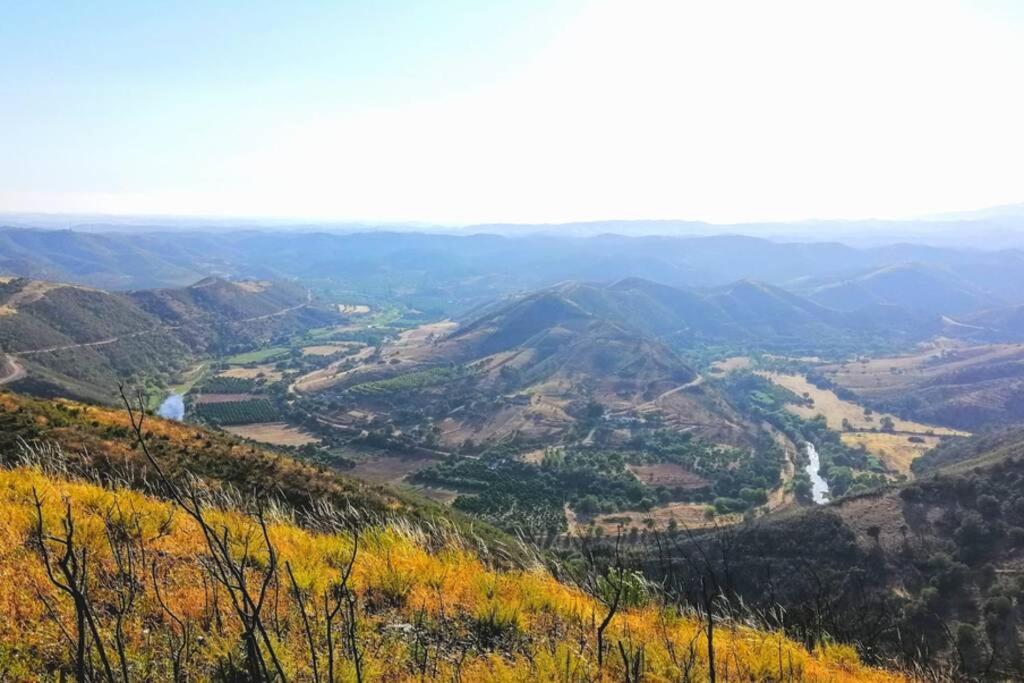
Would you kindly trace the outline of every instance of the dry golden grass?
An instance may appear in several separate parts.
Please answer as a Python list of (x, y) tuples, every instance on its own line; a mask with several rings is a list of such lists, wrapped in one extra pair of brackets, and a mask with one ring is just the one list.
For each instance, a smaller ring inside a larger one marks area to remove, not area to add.
[(250, 368), (242, 367), (233, 367), (218, 374), (218, 376), (245, 379), (256, 379), (261, 377), (265, 378), (269, 381), (279, 381), (283, 375), (280, 371), (276, 370), (273, 365), (265, 364)]
[(266, 290), (270, 286), (269, 282), (264, 281), (246, 280), (234, 282), (237, 286), (245, 291), (253, 293), (258, 293)]
[[(805, 419), (810, 419), (820, 414), (825, 417), (831, 430), (842, 430), (844, 418), (854, 430), (869, 430), (879, 427), (881, 419), (888, 414), (884, 413), (866, 414), (863, 407), (855, 403), (841, 399), (832, 391), (820, 389), (812, 384), (802, 375), (761, 372), (759, 374), (801, 396), (808, 395), (814, 402), (813, 406), (787, 404), (787, 409)], [(930, 433), (937, 436), (954, 435), (964, 435), (965, 433), (952, 429), (905, 420), (892, 415), (887, 415), (893, 420), (896, 431), (914, 434), (923, 434)]]
[(969, 378), (973, 370), (981, 370), (980, 377), (985, 377), (984, 368), (1002, 364), (1020, 362), (1024, 357), (1024, 344), (995, 344), (970, 346), (963, 343), (941, 339), (913, 354), (852, 361), (841, 364), (824, 366), (822, 370), (839, 385), (846, 387), (864, 396), (882, 398), (910, 391), (945, 377), (962, 374), (964, 378), (956, 383), (970, 383)]
[(302, 430), (283, 422), (259, 423), (243, 425), (227, 426), (222, 429), (234, 435), (262, 443), (281, 446), (300, 446), (318, 441), (318, 439)]
[(862, 446), (870, 453), (878, 456), (889, 469), (910, 476), (910, 464), (926, 451), (939, 443), (940, 437), (921, 435), (912, 437), (924, 441), (920, 443), (910, 442), (911, 436), (904, 434), (895, 434), (879, 432), (846, 432), (841, 435), (842, 442), (853, 447)]
[(742, 370), (751, 368), (753, 364), (753, 360), (747, 356), (735, 356), (714, 362), (711, 366), (711, 371), (716, 374), (724, 375), (738, 370)]
[(525, 452), (520, 455), (520, 459), (525, 462), (533, 464), (540, 464), (543, 460), (547, 450), (543, 448), (539, 448)]
[(597, 515), (591, 519), (576, 515), (574, 521), (577, 529), (587, 526), (592, 521), (595, 526), (601, 528), (605, 536), (613, 536), (621, 530), (628, 530), (633, 527), (644, 529), (651, 523), (646, 520), (653, 520), (653, 529), (666, 530), (673, 520), (682, 528), (697, 529), (735, 524), (742, 520), (742, 515), (716, 515), (710, 518), (706, 514), (708, 505), (699, 503), (675, 502), (654, 507), (648, 512), (630, 511)]
[[(308, 356), (326, 356), (348, 350), (353, 348), (353, 344), (348, 344), (340, 343), (338, 344), (326, 344), (307, 346), (302, 348), (302, 354)], [(354, 346), (361, 346), (357, 344)]]
[[(207, 681), (231, 652), (237, 661), (242, 630), (223, 589), (209, 581), (206, 544), (196, 522), (168, 504), (129, 490), (112, 491), (23, 468), (0, 472), (0, 646), (6, 676), (12, 680), (41, 681), (68, 674), (73, 649), (61, 629), (75, 631), (72, 603), (47, 579), (34, 537), (34, 495), (42, 499), (43, 524), (48, 533), (58, 533), (66, 505), (74, 518), (77, 543), (88, 550), (92, 580), (90, 593), (100, 637), (113, 652), (114, 607), (127, 584), (140, 590), (123, 623), (123, 643), (128, 666), (153, 681), (171, 680), (170, 660), (179, 623), (189, 624), (191, 679)], [(498, 571), (488, 568), (452, 534), (440, 541), (413, 527), (387, 527), (364, 530), (348, 586), (355, 601), (355, 641), (363, 656), (364, 680), (562, 681), (623, 680), (625, 672), (619, 657), (605, 656), (604, 671), (598, 671), (593, 625), (605, 613), (601, 602), (579, 590), (559, 583), (543, 570)], [(779, 634), (721, 622), (715, 637), (716, 669), (729, 671), (737, 680), (874, 681), (905, 680), (896, 673), (863, 666), (851, 647), (825, 644), (812, 652)], [(692, 643), (695, 679), (707, 678), (708, 653), (698, 620), (651, 605), (623, 609), (611, 620), (605, 636), (608, 646), (643, 644), (646, 681), (678, 680), (681, 672), (668, 651), (668, 643), (685, 653)], [(270, 523), (267, 532), (280, 566), (287, 562), (298, 588), (310, 600), (327, 592), (343, 571), (354, 545), (350, 536), (307, 532), (282, 520)], [(283, 670), (293, 680), (312, 679), (306, 639), (325, 643), (322, 621), (314, 621), (312, 632), (305, 630), (287, 580), (277, 575), (263, 613)], [(247, 516), (231, 510), (207, 512), (210, 523), (236, 542), (229, 549), (257, 585), (271, 561), (257, 524)], [(425, 672), (416, 665), (425, 647), (394, 626), (425, 623), (442, 629), (450, 639), (472, 638), (479, 628), (514, 639), (515, 647), (494, 646), (449, 652), (436, 649)], [(146, 552), (143, 581), (124, 583), (116, 569), (106, 526), (111, 521)], [(341, 680), (352, 680), (356, 672), (350, 657), (340, 656)], [(162, 601), (175, 616), (175, 622), (159, 607)], [(45, 541), (52, 552), (60, 552), (54, 541)], [(161, 585), (159, 600), (152, 586)]]

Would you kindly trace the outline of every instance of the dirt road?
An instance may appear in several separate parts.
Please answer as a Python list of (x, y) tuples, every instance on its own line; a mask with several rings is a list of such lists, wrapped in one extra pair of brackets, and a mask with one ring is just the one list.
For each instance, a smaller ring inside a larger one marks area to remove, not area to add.
[(14, 358), (7, 356), (0, 367), (0, 385), (2, 385), (16, 381), (25, 377), (26, 373), (24, 369)]
[[(14, 352), (10, 352), (8, 356), (29, 356), (38, 354), (109, 345), (125, 339), (134, 338), (160, 332), (171, 331), (195, 324), (186, 322), (186, 324), (164, 325), (141, 331), (94, 341), (81, 343)], [(311, 292), (307, 289), (306, 302), (282, 309), (272, 313), (235, 320), (229, 322), (241, 323), (252, 322), (277, 317), (308, 306), (311, 302), (312, 298)]]

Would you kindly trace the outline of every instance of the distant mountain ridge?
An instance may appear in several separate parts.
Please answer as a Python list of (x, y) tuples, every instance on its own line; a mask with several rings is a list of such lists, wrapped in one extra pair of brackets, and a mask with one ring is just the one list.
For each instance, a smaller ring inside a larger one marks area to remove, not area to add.
[[(269, 231), (104, 233), (0, 228), (0, 274), (79, 284), (112, 290), (186, 286), (208, 275), (250, 279), (326, 279), (386, 297), (400, 292), (414, 307), (444, 305), (447, 312), (458, 312), (514, 292), (549, 287), (561, 281), (610, 281), (638, 276), (677, 287), (700, 288), (720, 287), (745, 278), (800, 291), (856, 278), (872, 271), (911, 263), (944, 271), (1008, 304), (1024, 303), (1024, 252), (1017, 250), (990, 251), (911, 244), (894, 244), (860, 249), (836, 242), (771, 240), (741, 235), (628, 237), (612, 234), (583, 237), (549, 234), (531, 234), (512, 237), (489, 234), (439, 234), (384, 232), (333, 233)], [(811, 232), (803, 240), (815, 240)]]
[(911, 311), (935, 315), (955, 315), (1006, 304), (1004, 300), (946, 269), (914, 263), (887, 266), (811, 289), (807, 294), (814, 301), (838, 310), (854, 310), (873, 305), (896, 305)]
[[(940, 330), (940, 318), (934, 315), (918, 316), (900, 307), (871, 302), (855, 311), (842, 311), (824, 306), (779, 287), (762, 282), (746, 279), (721, 287), (700, 290), (674, 287), (635, 277), (617, 281), (607, 285), (575, 282), (560, 284), (539, 294), (528, 295), (523, 301), (535, 300), (541, 296), (561, 298), (564, 306), (573, 305), (578, 310), (654, 338), (662, 339), (677, 347), (686, 348), (707, 344), (733, 344), (756, 343), (767, 349), (812, 350), (827, 347), (850, 348), (857, 342), (867, 343), (875, 339), (897, 341), (926, 336)], [(470, 329), (480, 326), (479, 319), (466, 325)]]

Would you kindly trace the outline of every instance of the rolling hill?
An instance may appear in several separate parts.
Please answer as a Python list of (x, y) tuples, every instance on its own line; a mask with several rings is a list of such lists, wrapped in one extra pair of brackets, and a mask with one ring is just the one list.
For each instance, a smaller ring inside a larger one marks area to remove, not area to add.
[(109, 400), (120, 378), (162, 378), (178, 370), (194, 358), (263, 340), (278, 332), (308, 328), (334, 320), (335, 314), (311, 306), (305, 289), (289, 283), (253, 281), (232, 282), (215, 278), (207, 278), (185, 288), (114, 293), (77, 286), (16, 278), (0, 283), (0, 348), (27, 372), (27, 377), (17, 380), (14, 386), (35, 393)]
[(933, 424), (941, 424), (967, 430), (995, 427), (1024, 421), (1024, 347), (1020, 343), (971, 345), (947, 340), (907, 355), (875, 358), (858, 362), (848, 362), (824, 367), (823, 372), (838, 385), (852, 392), (868, 405)]
[[(334, 233), (299, 225), (293, 230), (213, 229), (117, 231), (117, 225), (104, 232), (58, 231), (0, 228), (0, 274), (73, 283), (113, 290), (184, 286), (206, 276), (266, 279), (301, 278), (397, 299), (417, 308), (436, 308), (448, 314), (462, 314), (469, 308), (515, 292), (548, 287), (565, 280), (610, 281), (640, 276), (678, 287), (714, 288), (747, 278), (790, 289), (832, 286), (883, 269), (914, 263), (950, 275), (1011, 305), (1024, 303), (1024, 254), (1017, 250), (986, 251), (905, 243), (860, 249), (835, 242), (814, 241), (814, 232), (804, 232), (800, 242), (729, 234), (698, 236), (686, 233), (629, 237), (613, 233), (630, 225), (611, 222), (600, 235), (573, 237), (552, 228), (499, 235), (488, 225), (461, 235), (366, 231), (366, 226), (347, 226)], [(856, 291), (847, 296), (839, 292), (830, 307), (849, 301), (870, 303), (886, 292)], [(786, 234), (781, 224), (772, 232), (758, 234)]]
[(927, 337), (941, 329), (938, 316), (920, 315), (898, 306), (873, 303), (852, 311), (841, 311), (826, 307), (779, 287), (754, 280), (741, 280), (725, 286), (700, 290), (674, 287), (639, 278), (627, 278), (607, 285), (572, 282), (556, 286), (551, 291), (593, 315), (666, 342), (679, 349), (697, 348), (707, 345), (751, 345), (763, 350), (832, 354), (889, 344), (900, 344)]
[(988, 308), (999, 304), (1001, 299), (950, 270), (921, 264), (901, 264), (871, 270), (848, 279), (842, 279), (813, 288), (806, 293), (814, 301), (837, 310), (851, 311), (871, 306), (884, 305), (897, 306), (916, 313), (938, 315), (956, 315)]
[[(668, 425), (723, 442), (745, 444), (747, 427), (723, 400), (702, 383), (702, 378), (665, 344), (607, 316), (607, 312), (580, 295), (591, 290), (573, 284), (518, 297), (485, 309), (471, 322), (427, 336), (409, 334), (382, 348), (380, 357), (324, 381), (295, 383), (304, 392), (337, 394), (374, 414), (413, 414), (414, 422), (425, 417), (434, 421), (440, 442), (451, 448), (466, 443), (496, 443), (514, 439), (529, 443), (555, 443), (569, 436), (593, 403), (610, 415), (632, 420), (656, 416)], [(420, 381), (424, 372), (433, 373), (437, 381)]]

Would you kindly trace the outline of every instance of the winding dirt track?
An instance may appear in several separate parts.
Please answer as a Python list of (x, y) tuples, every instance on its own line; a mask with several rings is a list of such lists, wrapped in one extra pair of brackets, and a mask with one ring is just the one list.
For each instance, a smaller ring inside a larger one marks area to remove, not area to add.
[(0, 385), (2, 385), (16, 381), (25, 377), (27, 374), (23, 367), (12, 357), (8, 356), (4, 358), (2, 369), (0, 369)]
[[(7, 356), (27, 356), (46, 353), (107, 345), (112, 344), (124, 339), (128, 339), (164, 331), (179, 329), (187, 324), (177, 324), (175, 325), (162, 325), (146, 330), (89, 342), (14, 352), (9, 352)], [(236, 323), (242, 323), (258, 321), (280, 316), (299, 309), (307, 307), (311, 301), (311, 293), (307, 290), (307, 301), (272, 313), (230, 321)], [(192, 325), (195, 323), (188, 323), (187, 325)]]
[[(28, 375), (22, 365), (17, 362), (17, 357), (29, 356), (46, 353), (101, 346), (112, 344), (122, 340), (182, 328), (185, 324), (164, 325), (129, 334), (88, 342), (7, 353), (3, 356), (3, 362), (0, 366), (0, 386), (19, 380)], [(237, 323), (252, 322), (277, 317), (308, 306), (312, 301), (311, 291), (307, 289), (305, 302), (267, 314), (231, 321)]]

